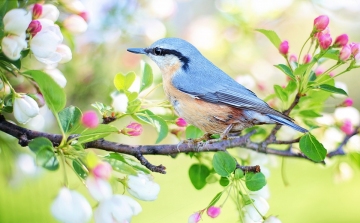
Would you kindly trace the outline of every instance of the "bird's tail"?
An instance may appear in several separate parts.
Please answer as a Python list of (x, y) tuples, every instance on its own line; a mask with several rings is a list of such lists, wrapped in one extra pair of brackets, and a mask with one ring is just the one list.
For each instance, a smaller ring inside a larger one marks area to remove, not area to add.
[(308, 130), (301, 127), (290, 120), (285, 119), (285, 118), (280, 117), (276, 115), (270, 114), (266, 114), (270, 119), (280, 124), (286, 125), (300, 132), (304, 133), (308, 132)]

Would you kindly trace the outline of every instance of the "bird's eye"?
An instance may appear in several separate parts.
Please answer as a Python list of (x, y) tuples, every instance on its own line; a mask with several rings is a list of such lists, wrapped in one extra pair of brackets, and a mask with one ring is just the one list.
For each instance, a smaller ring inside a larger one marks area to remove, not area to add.
[(161, 48), (160, 48), (157, 47), (153, 49), (153, 54), (158, 56), (163, 55), (163, 52)]

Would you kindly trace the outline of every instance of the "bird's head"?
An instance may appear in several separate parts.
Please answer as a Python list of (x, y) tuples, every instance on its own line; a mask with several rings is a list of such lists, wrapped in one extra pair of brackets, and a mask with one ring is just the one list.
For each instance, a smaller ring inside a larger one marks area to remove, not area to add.
[(192, 44), (182, 39), (178, 38), (163, 38), (153, 43), (150, 47), (146, 48), (132, 48), (126, 49), (130, 52), (140, 54), (144, 54), (148, 56), (158, 65), (161, 70), (165, 70), (169, 69), (174, 66), (178, 66), (180, 65), (183, 70), (188, 70), (189, 66), (193, 59), (202, 55), (200, 53)]

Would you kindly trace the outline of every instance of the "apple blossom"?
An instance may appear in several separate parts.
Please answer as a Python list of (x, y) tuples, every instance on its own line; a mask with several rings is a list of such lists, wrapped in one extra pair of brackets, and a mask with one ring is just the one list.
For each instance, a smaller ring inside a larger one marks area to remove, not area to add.
[(94, 218), (96, 223), (127, 223), (131, 221), (132, 216), (139, 214), (142, 210), (142, 209), (139, 203), (130, 197), (123, 195), (114, 195), (107, 199), (100, 202), (97, 208), (94, 213)]
[(30, 97), (26, 95), (21, 95), (20, 97), (16, 97), (14, 100), (13, 107), (14, 116), (16, 120), (20, 123), (24, 124), (26, 123), (32, 118), (39, 114), (39, 108), (35, 100)]
[(137, 136), (141, 135), (142, 131), (143, 131), (142, 126), (141, 124), (134, 122), (132, 122), (123, 129), (122, 128), (121, 133), (129, 136)]
[(110, 198), (112, 195), (112, 188), (109, 182), (103, 179), (99, 178), (95, 178), (94, 176), (90, 175), (86, 178), (86, 180), (85, 182), (90, 194), (95, 200), (100, 201)]
[(177, 126), (182, 127), (186, 127), (187, 126), (187, 122), (182, 118), (177, 118), (175, 123), (176, 123)]
[(92, 170), (93, 175), (94, 173), (95, 178), (99, 178), (104, 179), (106, 180), (110, 178), (112, 173), (112, 166), (107, 162), (99, 162)]
[(303, 59), (303, 63), (306, 64), (311, 62), (312, 58), (310, 54), (306, 54)]
[(5, 33), (12, 34), (19, 36), (23, 35), (28, 27), (32, 19), (31, 18), (31, 13), (30, 13), (23, 9), (12, 9), (6, 13), (3, 19), (4, 29)]
[(38, 21), (40, 22), (42, 27), (41, 31), (36, 34), (30, 41), (30, 48), (36, 59), (43, 63), (51, 65), (57, 63), (61, 61), (62, 57), (60, 53), (56, 52), (58, 45), (62, 43), (63, 37), (60, 31), (59, 27), (50, 20), (46, 19), (39, 19)]
[(160, 190), (160, 186), (156, 183), (153, 181), (153, 177), (142, 172), (139, 172), (137, 176), (129, 175), (127, 184), (129, 193), (135, 197), (141, 200), (148, 201), (152, 201), (157, 199), (158, 194)]
[(44, 72), (50, 76), (60, 87), (64, 88), (66, 86), (67, 82), (67, 81), (65, 77), (61, 71), (59, 69), (55, 68), (47, 67), (49, 68), (44, 69)]
[(337, 122), (342, 123), (347, 119), (351, 121), (354, 125), (359, 125), (360, 123), (360, 116), (359, 112), (356, 108), (352, 107), (339, 107), (335, 109), (334, 113), (334, 117)]
[(288, 41), (285, 41), (281, 42), (281, 43), (279, 47), (279, 50), (280, 54), (284, 55), (284, 56), (288, 54), (289, 48), (289, 46)]
[(41, 15), (43, 12), (43, 6), (40, 4), (37, 3), (29, 7), (31, 9), (32, 13), (33, 19), (38, 19)]
[(25, 37), (14, 35), (8, 35), (10, 36), (5, 36), (2, 40), (1, 45), (1, 49), (5, 56), (11, 60), (15, 60), (19, 59), (21, 55), (21, 51), (27, 47), (27, 44), (25, 40)]
[(207, 211), (207, 215), (212, 218), (216, 218), (221, 212), (221, 208), (219, 207), (212, 206), (208, 208)]
[(127, 96), (123, 93), (120, 93), (116, 91), (111, 94), (112, 102), (112, 107), (113, 107), (115, 112), (126, 113), (128, 104), (128, 100)]
[(348, 41), (348, 36), (347, 34), (343, 34), (339, 36), (335, 39), (334, 45), (333, 43), (333, 47), (345, 47), (343, 46), (347, 45)]
[(314, 22), (314, 26), (313, 30), (316, 32), (325, 30), (327, 27), (329, 23), (329, 17), (325, 15), (322, 15), (320, 16), (316, 18), (315, 18)]
[(281, 223), (281, 220), (274, 216), (271, 216), (267, 218), (266, 219), (263, 223)]
[(330, 34), (322, 34), (320, 35), (319, 35), (318, 39), (320, 47), (323, 50), (325, 50), (329, 48), (332, 42), (332, 38), (331, 38)]
[(31, 35), (31, 36), (35, 36), (38, 32), (40, 32), (42, 28), (41, 23), (37, 20), (32, 20), (27, 30)]
[(345, 119), (343, 123), (340, 128), (345, 134), (349, 135), (353, 133), (354, 131), (354, 129), (353, 124), (352, 124), (350, 119)]
[(59, 63), (65, 63), (71, 60), (72, 58), (72, 54), (71, 50), (67, 45), (63, 44), (59, 44), (57, 47), (56, 52), (61, 54), (61, 61), (60, 59)]
[(243, 209), (248, 216), (255, 222), (260, 221), (262, 220), (264, 215), (268, 212), (269, 208), (269, 205), (265, 199), (257, 195), (249, 195), (253, 202), (247, 205), (245, 205)]
[(195, 213), (189, 216), (188, 221), (188, 223), (198, 223), (201, 219), (201, 214), (198, 212)]
[(352, 43), (349, 45), (351, 49), (351, 53), (354, 57), (359, 54), (360, 50), (360, 43)]
[(339, 57), (340, 60), (345, 61), (349, 59), (351, 55), (351, 49), (349, 45), (344, 45), (346, 46), (343, 46), (340, 52)]
[(69, 190), (69, 189), (64, 187), (60, 191), (58, 195), (53, 202), (51, 206), (51, 212), (54, 217), (58, 220), (65, 223), (80, 223), (87, 222), (90, 220), (92, 213), (92, 209), (90, 205), (86, 199), (79, 193), (73, 190)]
[(78, 15), (73, 14), (69, 16), (64, 20), (63, 25), (68, 31), (74, 34), (77, 34), (85, 32), (87, 30), (87, 26), (88, 26), (86, 22), (82, 17)]
[(65, 7), (66, 8), (74, 13), (76, 13), (77, 14), (82, 12), (85, 11), (85, 7), (81, 1), (79, 0), (60, 0), (60, 1)]

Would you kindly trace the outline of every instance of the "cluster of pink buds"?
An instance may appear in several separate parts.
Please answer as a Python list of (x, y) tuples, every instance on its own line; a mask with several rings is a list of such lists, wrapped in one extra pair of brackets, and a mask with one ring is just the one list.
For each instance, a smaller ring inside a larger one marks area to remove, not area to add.
[[(212, 218), (215, 218), (219, 216), (221, 212), (221, 207), (209, 206), (211, 207), (207, 208), (207, 215)], [(201, 216), (205, 210), (206, 209), (204, 209), (189, 216), (188, 221), (188, 223), (197, 223), (201, 220)]]

